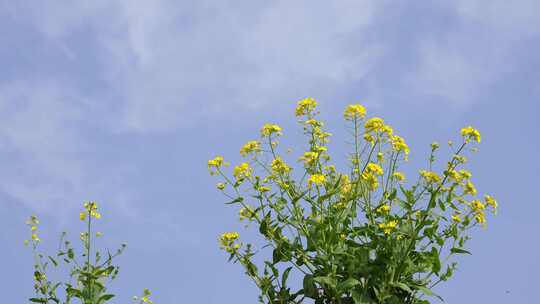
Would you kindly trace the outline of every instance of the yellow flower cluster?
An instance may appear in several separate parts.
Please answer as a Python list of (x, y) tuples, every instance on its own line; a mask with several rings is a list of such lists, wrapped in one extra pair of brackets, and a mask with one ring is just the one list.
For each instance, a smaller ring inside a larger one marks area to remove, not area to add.
[(224, 233), (219, 237), (220, 247), (230, 253), (232, 253), (239, 249), (242, 245), (234, 242), (239, 238), (239, 233), (235, 232), (226, 232), (228, 233)]
[(484, 224), (486, 221), (484, 210), (485, 208), (485, 204), (484, 204), (478, 200), (473, 200), (470, 204), (472, 210), (474, 214), (474, 218), (476, 219), (477, 223)]
[(341, 176), (340, 185), (340, 192), (342, 196), (345, 196), (351, 192), (352, 188), (352, 187), (349, 176), (347, 175), (343, 175)]
[(374, 117), (369, 119), (368, 119), (364, 125), (365, 131), (367, 134), (376, 132), (383, 131), (385, 130), (385, 126), (384, 121), (382, 118)]
[(279, 157), (277, 157), (272, 161), (271, 166), (271, 167), (273, 174), (282, 175), (289, 173), (291, 171), (291, 167), (290, 167)]
[(466, 182), (464, 189), (464, 194), (468, 194), (473, 195), (473, 196), (477, 194), (477, 191), (473, 183), (469, 181)]
[(297, 117), (300, 116), (307, 115), (313, 112), (317, 105), (316, 99), (309, 97), (299, 101), (296, 108), (295, 114)]
[(382, 214), (388, 214), (390, 212), (391, 208), (392, 207), (388, 204), (384, 204), (382, 205), (376, 209), (376, 212)]
[(213, 175), (218, 174), (216, 173), (223, 165), (227, 166), (230, 164), (226, 162), (224, 162), (224, 158), (221, 156), (217, 156), (213, 159), (207, 161), (209, 162), (207, 163), (210, 174)]
[(403, 138), (397, 135), (394, 135), (390, 137), (393, 150), (397, 152), (403, 151), (404, 155), (406, 160), (410, 151), (410, 150), (408, 146), (405, 142)]
[(281, 127), (275, 124), (268, 124), (268, 123), (264, 125), (261, 130), (261, 136), (264, 137), (269, 137), (273, 135), (274, 133), (277, 137), (278, 136), (282, 135), (281, 128)]
[(481, 140), (481, 136), (478, 130), (470, 126), (466, 127), (461, 129), (461, 134), (465, 139), (466, 142), (468, 142), (472, 139), (478, 142), (478, 144)]
[(101, 214), (97, 211), (98, 207), (96, 202), (94, 201), (89, 201), (91, 202), (86, 202), (83, 204), (84, 208), (87, 211), (80, 212), (80, 220), (84, 221), (85, 220), (87, 215), (89, 214), (92, 217), (99, 219), (101, 218)]
[(401, 172), (395, 172), (391, 175), (395, 178), (400, 182), (404, 181), (405, 179), (405, 175)]
[(364, 171), (361, 176), (363, 180), (367, 182), (373, 192), (375, 190), (378, 188), (378, 181), (377, 176), (380, 176), (384, 174), (383, 170), (378, 164), (372, 163), (368, 163), (365, 170)]
[(314, 174), (310, 176), (308, 180), (308, 187), (311, 187), (314, 183), (316, 186), (320, 185), (324, 183), (326, 179), (324, 175), (320, 174)]
[(245, 157), (246, 156), (252, 153), (257, 153), (261, 151), (260, 141), (248, 141), (240, 150), (240, 154)]
[(233, 175), (236, 179), (236, 180), (240, 182), (244, 180), (246, 178), (250, 176), (253, 170), (249, 165), (248, 163), (244, 162), (239, 165), (234, 167), (233, 171)]
[(420, 170), (420, 174), (428, 184), (433, 183), (439, 183), (441, 179), (436, 173), (432, 171)]
[(304, 155), (299, 158), (299, 160), (304, 161), (304, 165), (305, 167), (309, 167), (313, 165), (316, 161), (318, 157), (318, 152), (308, 151), (304, 153)]
[(389, 234), (397, 227), (398, 223), (398, 221), (397, 220), (393, 220), (386, 223), (381, 223), (378, 225), (380, 229), (382, 229), (384, 233), (388, 235)]
[(365, 109), (362, 105), (358, 104), (354, 104), (347, 106), (347, 107), (344, 112), (344, 118), (347, 120), (363, 119), (364, 118), (366, 114), (366, 110)]

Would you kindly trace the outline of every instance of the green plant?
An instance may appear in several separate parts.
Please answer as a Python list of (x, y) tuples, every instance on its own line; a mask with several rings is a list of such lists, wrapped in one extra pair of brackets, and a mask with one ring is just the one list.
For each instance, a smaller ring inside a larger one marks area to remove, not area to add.
[[(216, 185), (230, 200), (227, 204), (240, 206), (240, 219), (256, 224), (265, 241), (260, 250), (271, 248), (272, 256), (258, 265), (253, 257), (259, 252), (252, 243), (242, 243), (237, 232), (224, 233), (218, 240), (234, 262), (239, 262), (260, 290), (259, 302), (264, 303), (301, 303), (307, 298), (313, 299), (316, 304), (329, 303), (429, 303), (425, 296), (434, 296), (433, 287), (451, 277), (458, 264), (452, 259), (456, 255), (469, 253), (465, 248), (469, 229), (479, 225), (486, 226), (486, 207), (496, 212), (497, 202), (487, 194), (483, 201), (477, 198), (477, 191), (471, 180), (471, 173), (462, 167), (468, 159), (462, 154), (473, 151), (467, 146), (481, 140), (480, 132), (470, 126), (461, 130), (463, 141), (455, 149), (453, 143), (448, 143), (453, 155), (439, 174), (435, 168), (436, 151), (440, 148), (436, 142), (432, 144), (427, 168), (420, 171), (416, 181), (407, 184), (399, 168), (408, 159), (409, 147), (382, 118), (365, 119), (366, 111), (362, 105), (350, 105), (345, 109), (344, 118), (350, 124), (353, 142), (346, 172), (341, 172), (331, 163), (327, 144), (331, 134), (325, 131), (323, 122), (317, 119), (316, 101), (310, 97), (298, 102), (296, 114), (307, 138), (307, 150), (298, 158), (303, 167), (297, 172), (286, 161), (288, 154), (278, 153), (278, 139), (282, 134), (281, 128), (274, 124), (265, 124), (261, 130), (260, 140), (250, 141), (240, 149), (240, 154), (249, 159), (234, 167), (231, 176), (223, 170), (228, 164), (221, 155), (208, 161), (209, 172), (224, 179)], [(287, 278), (293, 273), (302, 278), (302, 283), (294, 288)]]
[[(85, 223), (86, 231), (79, 234), (83, 247), (82, 253), (77, 253), (70, 241), (66, 240), (66, 232), (62, 233), (58, 251), (55, 256), (43, 254), (37, 250), (41, 240), (38, 234), (39, 219), (35, 216), (31, 216), (27, 223), (31, 231), (30, 240), (24, 241), (26, 245), (31, 244), (34, 256), (34, 288), (36, 296), (28, 300), (35, 303), (44, 303), (69, 304), (75, 299), (76, 303), (89, 304), (104, 304), (115, 296), (107, 292), (106, 285), (118, 275), (119, 267), (113, 264), (113, 259), (122, 253), (127, 245), (123, 244), (113, 254), (107, 250), (106, 254), (94, 249), (94, 239), (102, 236), (102, 232), (96, 232), (92, 229), (94, 221), (101, 218), (96, 202), (86, 202), (84, 206), (84, 211), (80, 212), (79, 219)], [(66, 282), (53, 282), (48, 279), (47, 273), (51, 265), (56, 268), (61, 264), (69, 265), (70, 280)], [(149, 298), (150, 292), (145, 289), (142, 298), (134, 297), (134, 301), (142, 303), (153, 304)]]

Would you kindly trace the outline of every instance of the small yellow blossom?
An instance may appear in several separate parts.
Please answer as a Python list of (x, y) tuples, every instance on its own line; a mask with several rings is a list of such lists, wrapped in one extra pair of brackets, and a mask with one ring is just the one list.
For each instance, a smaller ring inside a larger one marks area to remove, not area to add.
[(298, 102), (295, 113), (296, 116), (301, 116), (306, 115), (312, 113), (315, 109), (317, 105), (317, 103), (315, 99), (310, 97), (303, 99)]
[(496, 211), (498, 207), (498, 203), (497, 202), (494, 198), (489, 195), (485, 195), (484, 198), (485, 202), (487, 205), (492, 207), (494, 211)]
[(478, 142), (478, 144), (481, 140), (481, 136), (478, 130), (470, 126), (466, 127), (461, 129), (461, 134), (465, 139), (466, 142), (468, 142), (472, 139)]
[(486, 221), (485, 214), (483, 212), (479, 212), (474, 214), (474, 218), (476, 219), (477, 223), (484, 224)]
[(364, 181), (366, 181), (372, 191), (375, 191), (378, 187), (378, 181), (377, 176), (371, 173), (365, 172), (364, 171), (361, 176)]
[(377, 212), (381, 214), (388, 214), (390, 212), (391, 208), (389, 204), (384, 204), (382, 205), (376, 209), (376, 213)]
[(367, 133), (376, 132), (381, 130), (384, 126), (384, 121), (382, 118), (374, 117), (369, 119), (368, 119), (364, 125), (365, 131)]
[(31, 236), (32, 240), (36, 242), (42, 241), (41, 240), (36, 233), (32, 233)]
[(324, 183), (326, 179), (324, 175), (320, 174), (314, 174), (310, 176), (308, 180), (308, 187), (310, 187), (313, 185), (311, 184), (320, 185)]
[(353, 105), (348, 105), (344, 112), (344, 118), (347, 120), (362, 119), (365, 117), (366, 113), (366, 109), (362, 105), (358, 104), (351, 104)]
[(368, 142), (372, 145), (376, 144), (375, 143), (375, 140), (373, 136), (370, 134), (366, 133), (363, 135), (364, 141), (365, 139), (367, 143)]
[(244, 162), (239, 165), (234, 167), (233, 171), (233, 175), (238, 181), (242, 181), (247, 177), (251, 176), (251, 174), (253, 170), (249, 165), (249, 164)]
[(467, 171), (469, 170), (462, 169), (460, 171), (459, 169), (459, 174), (465, 179), (470, 179), (472, 176), (471, 172)]
[(234, 245), (240, 245), (238, 244), (234, 244), (235, 241), (239, 238), (239, 234), (236, 232), (226, 232), (228, 233), (223, 233), (219, 238), (220, 243), (220, 247), (230, 253), (232, 253), (236, 251), (239, 247)]
[(451, 217), (454, 222), (458, 223), (462, 221), (461, 217), (457, 214), (453, 214), (452, 217)]
[(287, 174), (292, 169), (279, 157), (277, 157), (272, 161), (271, 166), (272, 172), (275, 174), (281, 174), (279, 175)]
[(421, 175), (427, 183), (438, 183), (440, 182), (440, 178), (436, 173), (432, 171), (420, 170), (420, 173)]
[(224, 158), (222, 156), (218, 156), (208, 161), (208, 167), (211, 168), (213, 167), (218, 168), (222, 166), (223, 164)]
[(365, 170), (367, 173), (371, 173), (376, 175), (379, 176), (383, 175), (383, 170), (381, 166), (375, 163), (368, 163)]
[(245, 157), (246, 156), (252, 153), (257, 153), (261, 151), (260, 141), (248, 141), (240, 150), (240, 154)]
[(217, 182), (216, 188), (220, 190), (224, 190), (226, 186), (226, 184), (222, 182), (218, 183)]
[(307, 167), (308, 167), (314, 164), (316, 161), (318, 157), (318, 153), (312, 151), (308, 151), (304, 153), (304, 155), (299, 158), (299, 160), (304, 161), (304, 165)]
[(473, 183), (469, 181), (466, 182), (464, 189), (464, 194), (468, 194), (473, 195), (473, 196), (477, 194), (477, 191)]
[(351, 192), (352, 188), (352, 187), (349, 176), (347, 175), (343, 175), (341, 176), (340, 185), (340, 191), (342, 195), (345, 195)]
[(275, 124), (266, 124), (262, 127), (261, 132), (261, 136), (264, 137), (268, 137), (272, 135), (272, 134), (276, 134), (278, 136), (282, 135), (281, 128), (281, 127)]
[(399, 181), (401, 182), (405, 180), (405, 175), (401, 172), (395, 172), (391, 175)]
[(437, 142), (433, 142), (431, 145), (432, 150), (434, 151), (439, 148), (439, 144)]
[(96, 202), (94, 201), (88, 201), (90, 202), (85, 202), (83, 205), (86, 211), (86, 213), (90, 215), (90, 217), (95, 217), (93, 218), (99, 219), (101, 218), (101, 214), (98, 211), (98, 206)]
[(403, 151), (404, 154), (406, 158), (410, 152), (410, 150), (408, 146), (405, 142), (403, 138), (397, 135), (393, 135), (395, 136), (391, 136), (391, 142), (393, 150), (397, 152)]
[(84, 212), (80, 212), (79, 217), (81, 221), (85, 221), (86, 217), (86, 214), (88, 213)]
[(381, 223), (378, 225), (380, 229), (382, 229), (384, 233), (388, 235), (389, 234), (397, 227), (398, 223), (398, 221), (397, 220), (393, 220), (386, 223)]

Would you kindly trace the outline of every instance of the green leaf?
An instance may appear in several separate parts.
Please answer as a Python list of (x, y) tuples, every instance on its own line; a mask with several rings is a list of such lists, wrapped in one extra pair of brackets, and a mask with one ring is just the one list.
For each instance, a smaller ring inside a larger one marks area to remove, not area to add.
[(110, 294), (104, 294), (106, 295), (102, 295), (99, 299), (98, 302), (100, 303), (104, 303), (104, 302), (109, 300), (113, 298), (116, 295)]
[(325, 276), (321, 276), (313, 278), (314, 281), (320, 283), (320, 284), (324, 284), (334, 289), (335, 289), (337, 284), (335, 279)]
[(226, 204), (234, 204), (240, 202), (241, 202), (245, 199), (243, 197), (239, 197), (229, 202), (224, 203)]
[(307, 274), (306, 276), (305, 274), (303, 281), (303, 285), (304, 295), (309, 298), (316, 299), (318, 295), (316, 287), (314, 283), (313, 276), (309, 274)]
[(339, 283), (338, 288), (338, 290), (342, 292), (351, 290), (354, 286), (359, 285), (360, 283), (357, 279), (353, 278), (349, 278), (343, 282)]
[(459, 248), (454, 247), (456, 248), (451, 248), (450, 251), (451, 253), (462, 254), (467, 254), (471, 255), (471, 254), (469, 251)]
[(408, 285), (405, 284), (401, 282), (393, 282), (392, 281), (391, 286), (402, 289), (403, 290), (409, 293), (411, 293), (413, 292)]
[(282, 282), (281, 282), (283, 289), (286, 285), (286, 282), (288, 278), (290, 272), (292, 268), (293, 267), (289, 267), (283, 272), (282, 277)]
[(47, 303), (47, 299), (45, 298), (30, 298), (29, 301), (36, 303)]

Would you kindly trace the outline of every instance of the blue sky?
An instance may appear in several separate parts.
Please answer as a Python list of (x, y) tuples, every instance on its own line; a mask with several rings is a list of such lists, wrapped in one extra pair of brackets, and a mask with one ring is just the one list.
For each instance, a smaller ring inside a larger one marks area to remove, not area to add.
[(29, 235), (23, 221), (32, 213), (42, 218), (43, 249), (54, 250), (59, 232), (69, 230), (75, 239), (82, 228), (77, 214), (84, 200), (98, 200), (104, 215), (99, 228), (105, 232), (101, 245), (108, 248), (127, 241), (128, 249), (118, 261), (123, 269), (111, 289), (118, 294), (118, 303), (125, 302), (145, 287), (153, 289), (156, 303), (255, 303), (258, 290), (243, 274), (239, 265), (227, 264), (225, 254), (218, 249), (216, 238), (221, 231), (237, 230), (250, 236), (237, 221), (237, 210), (223, 205), (224, 199), (215, 189), (215, 180), (208, 175), (205, 161), (219, 153), (237, 163), (239, 146), (254, 137), (265, 121), (281, 124), (291, 146), (301, 132), (292, 114), (296, 101), (309, 95), (317, 98), (330, 131), (335, 133), (331, 153), (336, 159), (346, 154), (342, 110), (348, 103), (363, 103), (371, 116), (381, 116), (406, 138), (412, 149), (408, 171), (422, 167), (432, 140), (458, 139), (458, 129), (471, 123), (483, 133), (480, 151), (469, 163), (479, 190), (493, 194), (500, 201), (500, 211), (485, 231), (475, 231), (470, 245), (474, 255), (463, 258), (454, 280), (436, 290), (450, 303), (534, 303), (540, 265), (538, 238), (540, 208), (536, 186), (540, 166), (537, 160), (540, 105), (540, 5), (538, 1), (473, 1), (467, 0), (423, 2), (411, 1), (126, 1), (0, 1), (0, 158), (2, 165), (0, 172), (0, 263), (3, 302), (20, 303), (32, 295), (32, 257), (22, 241)]

